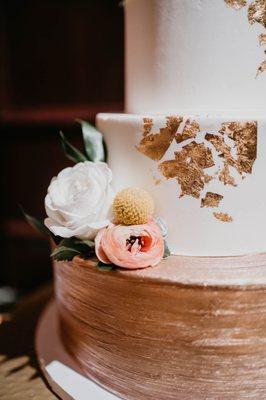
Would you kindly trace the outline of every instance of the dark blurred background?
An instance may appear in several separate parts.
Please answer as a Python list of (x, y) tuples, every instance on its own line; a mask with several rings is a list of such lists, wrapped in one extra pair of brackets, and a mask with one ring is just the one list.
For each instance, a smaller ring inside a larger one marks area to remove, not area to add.
[(123, 110), (123, 9), (117, 0), (22, 0), (0, 0), (0, 117), (1, 139), (1, 208), (1, 228), (0, 307), (2, 294), (2, 306), (14, 301), (14, 288), (19, 297), (51, 279), (52, 271), (49, 254), (49, 243), (31, 229), (23, 219), (17, 204), (22, 204), (27, 212), (40, 218), (44, 217), (44, 199), (49, 182), (59, 171), (71, 163), (65, 159), (59, 143), (58, 133), (60, 128), (76, 146), (81, 148), (81, 132), (74, 118), (82, 118), (94, 123), (96, 113)]

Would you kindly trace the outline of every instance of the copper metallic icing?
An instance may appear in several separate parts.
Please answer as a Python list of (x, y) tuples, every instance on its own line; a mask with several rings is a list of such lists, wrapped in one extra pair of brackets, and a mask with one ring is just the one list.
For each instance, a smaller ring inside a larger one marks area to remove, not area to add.
[(219, 194), (211, 192), (207, 192), (204, 198), (202, 198), (201, 203), (201, 207), (218, 207), (220, 203), (223, 198), (223, 196)]
[(229, 215), (227, 213), (219, 212), (214, 212), (213, 214), (216, 219), (222, 222), (232, 222), (233, 220), (233, 218)]
[(262, 400), (266, 398), (266, 254), (257, 254), (239, 257), (170, 257), (155, 267), (132, 271), (122, 270), (103, 272), (87, 265), (85, 261), (78, 259), (72, 262), (55, 262), (55, 289), (62, 341), (68, 351), (77, 361), (86, 375), (120, 397), (127, 400), (241, 400), (245, 399)]
[(182, 132), (183, 133), (177, 133), (176, 138), (176, 142), (179, 143), (189, 139), (196, 138), (197, 135), (200, 131), (200, 126), (198, 122), (197, 121), (188, 119), (185, 123), (185, 126)]
[(247, 1), (245, 0), (225, 0), (225, 2), (228, 6), (233, 8), (237, 10), (241, 9), (242, 8), (247, 5)]
[[(137, 148), (140, 152), (144, 154), (153, 160), (158, 161), (162, 158), (168, 149), (172, 142), (176, 134), (177, 130), (179, 126), (182, 121), (182, 117), (169, 116), (167, 119), (166, 126), (160, 129), (160, 133), (152, 133), (148, 134), (142, 138), (138, 147)], [(144, 132), (145, 134), (145, 127)]]

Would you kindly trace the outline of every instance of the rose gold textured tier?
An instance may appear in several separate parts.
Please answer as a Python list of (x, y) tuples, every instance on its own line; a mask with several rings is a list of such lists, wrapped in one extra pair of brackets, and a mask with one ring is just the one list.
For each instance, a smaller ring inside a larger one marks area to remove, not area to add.
[(187, 257), (171, 257), (156, 267), (135, 271), (122, 270), (103, 272), (79, 259), (69, 262), (55, 262), (55, 285), (62, 340), (66, 348), (77, 360), (87, 376), (117, 395), (128, 400), (157, 400), (256, 399), (260, 400), (266, 398), (266, 253), (246, 256), (229, 258)]

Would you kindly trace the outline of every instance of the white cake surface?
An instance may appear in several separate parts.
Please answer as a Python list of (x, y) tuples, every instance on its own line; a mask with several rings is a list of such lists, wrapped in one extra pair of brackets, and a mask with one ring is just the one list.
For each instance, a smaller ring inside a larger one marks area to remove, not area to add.
[(97, 120), (97, 126), (104, 135), (108, 148), (109, 163), (114, 175), (114, 183), (117, 190), (131, 186), (138, 186), (149, 191), (154, 198), (158, 214), (168, 226), (168, 243), (173, 254), (192, 256), (234, 256), (266, 251), (265, 229), (266, 223), (266, 65), (265, 53), (266, 39), (266, 0), (125, 0), (126, 96), (126, 114), (99, 114)]
[[(156, 206), (156, 212), (165, 222), (168, 228), (168, 236), (167, 240), (172, 254), (194, 256), (228, 256), (262, 252), (266, 250), (265, 234), (266, 218), (266, 184), (265, 180), (266, 150), (266, 120), (258, 116), (246, 120), (221, 116), (182, 116), (182, 120), (176, 132), (175, 137), (183, 132), (187, 121), (195, 121), (199, 124), (200, 130), (194, 137), (177, 144), (176, 138), (172, 138), (167, 149), (159, 160), (152, 159), (140, 150), (140, 144), (144, 136), (144, 118), (152, 121), (152, 126), (149, 135), (156, 136), (167, 123), (167, 116), (116, 114), (99, 114), (97, 118), (98, 129), (103, 133), (108, 149), (108, 162), (113, 172), (115, 189), (120, 190), (125, 187), (134, 186), (144, 188), (153, 196)], [(204, 173), (211, 175), (213, 179), (204, 184), (198, 192), (198, 197), (193, 197), (190, 193), (182, 195), (181, 186), (176, 177), (166, 179), (159, 165), (175, 158), (175, 152), (180, 152), (191, 143), (201, 144), (206, 149), (211, 152), (214, 166), (204, 169)], [(206, 134), (212, 134), (225, 140), (234, 159), (238, 159), (235, 142), (229, 139), (226, 133), (220, 133), (222, 125), (233, 122), (239, 125), (253, 124), (256, 149), (252, 163), (252, 172), (240, 174), (233, 166), (229, 166), (230, 175), (236, 185), (226, 184), (218, 178), (224, 168), (225, 160), (221, 155), (206, 138)], [(213, 193), (221, 199), (217, 206), (202, 206), (206, 193)], [(225, 221), (215, 218), (221, 216), (229, 219)]]
[[(262, 18), (258, 19), (266, 5), (260, 2), (233, 0), (125, 0), (126, 30), (126, 111), (130, 113), (145, 113), (194, 112), (206, 113), (223, 110), (228, 111), (238, 110), (249, 111), (253, 109), (266, 109), (266, 72), (257, 74), (258, 69), (266, 59), (264, 52), (266, 40)], [(253, 2), (258, 22), (248, 18), (249, 7)]]

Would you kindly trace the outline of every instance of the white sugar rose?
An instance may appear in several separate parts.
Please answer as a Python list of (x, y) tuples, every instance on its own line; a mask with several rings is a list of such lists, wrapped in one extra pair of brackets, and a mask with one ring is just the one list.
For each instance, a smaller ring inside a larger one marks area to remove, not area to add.
[(109, 224), (108, 218), (113, 199), (113, 191), (110, 184), (112, 179), (112, 173), (106, 163), (85, 161), (63, 170), (55, 177), (51, 181), (45, 201), (46, 212), (48, 216), (45, 220), (45, 224), (53, 234), (66, 238), (75, 236), (80, 239), (94, 239), (98, 231)]

